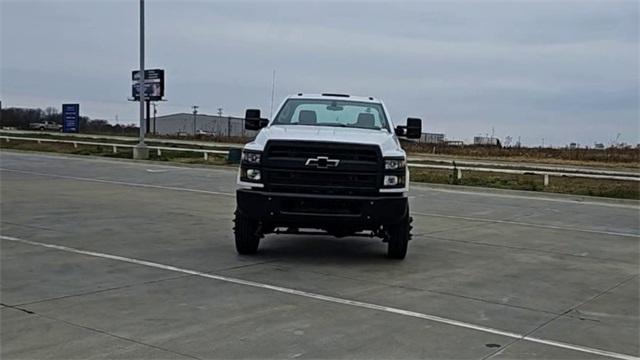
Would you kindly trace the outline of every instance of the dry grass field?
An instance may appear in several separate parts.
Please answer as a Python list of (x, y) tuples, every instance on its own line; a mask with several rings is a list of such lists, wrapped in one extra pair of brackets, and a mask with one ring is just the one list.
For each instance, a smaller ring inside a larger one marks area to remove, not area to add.
[(640, 169), (640, 148), (575, 149), (561, 148), (527, 148), (480, 146), (444, 146), (403, 141), (403, 146), (408, 152), (418, 154), (444, 155), (459, 159), (490, 160), (500, 160), (514, 162), (525, 162), (551, 164), (559, 164), (581, 166), (591, 166), (617, 168)]
[(411, 172), (411, 181), (416, 182), (448, 184), (520, 190), (560, 193), (577, 195), (632, 199), (640, 200), (640, 184), (635, 181), (624, 181), (552, 176), (551, 175), (548, 187), (544, 185), (543, 177), (539, 175), (521, 175), (468, 171), (464, 171), (462, 179), (456, 179), (452, 170), (428, 169), (421, 169), (413, 168)]

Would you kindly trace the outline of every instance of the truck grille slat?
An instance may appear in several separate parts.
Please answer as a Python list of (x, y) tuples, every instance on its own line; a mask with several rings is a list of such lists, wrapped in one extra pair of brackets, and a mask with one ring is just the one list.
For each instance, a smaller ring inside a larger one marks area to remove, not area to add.
[(351, 149), (349, 153), (346, 153), (341, 149), (323, 147), (295, 148), (290, 148), (282, 146), (274, 146), (274, 149), (271, 149), (270, 156), (276, 158), (276, 157), (285, 158), (305, 158), (321, 156), (325, 156), (336, 159), (342, 160), (365, 161), (363, 162), (378, 163), (377, 155), (375, 151), (368, 150), (366, 151)]

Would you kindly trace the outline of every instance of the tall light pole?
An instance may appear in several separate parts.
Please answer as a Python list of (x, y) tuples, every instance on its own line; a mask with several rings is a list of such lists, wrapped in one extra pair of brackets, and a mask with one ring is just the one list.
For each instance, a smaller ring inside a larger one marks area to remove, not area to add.
[[(231, 119), (232, 118), (228, 117), (227, 122), (227, 137), (230, 137), (231, 131)], [(222, 119), (223, 109), (224, 108), (220, 107), (216, 110), (218, 110), (218, 121), (221, 121)]]
[(193, 133), (194, 137), (196, 134), (196, 130), (197, 124), (196, 126), (197, 118), (197, 109), (200, 107), (196, 105), (194, 105), (192, 106), (193, 112)]
[(145, 115), (145, 64), (144, 60), (145, 46), (144, 23), (144, 0), (140, 0), (140, 62), (138, 91), (140, 104), (140, 118), (139, 143), (133, 148), (133, 155), (134, 159), (148, 159), (149, 155), (149, 151), (144, 142), (144, 138), (146, 130)]
[(152, 103), (153, 109), (153, 130), (152, 132), (155, 136), (156, 132), (156, 123), (157, 107), (157, 103), (155, 102)]

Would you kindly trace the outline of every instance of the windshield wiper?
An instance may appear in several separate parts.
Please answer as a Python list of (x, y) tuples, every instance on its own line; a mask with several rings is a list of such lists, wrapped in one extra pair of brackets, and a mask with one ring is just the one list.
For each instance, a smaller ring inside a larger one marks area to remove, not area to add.
[(317, 126), (330, 126), (346, 128), (355, 128), (362, 129), (377, 130), (381, 130), (381, 128), (379, 127), (374, 127), (358, 126), (355, 124), (350, 124), (334, 123), (331, 123), (327, 124), (317, 124)]
[(336, 123), (316, 123), (318, 124), (314, 124), (314, 126), (318, 126), (335, 127), (348, 127), (344, 124)]
[(295, 123), (291, 122), (293, 123), (274, 123), (274, 125), (292, 125), (313, 126), (331, 127), (352, 128), (362, 129), (375, 130), (380, 130), (383, 128), (379, 127), (367, 127), (352, 125), (345, 124), (339, 123), (327, 123), (305, 124)]

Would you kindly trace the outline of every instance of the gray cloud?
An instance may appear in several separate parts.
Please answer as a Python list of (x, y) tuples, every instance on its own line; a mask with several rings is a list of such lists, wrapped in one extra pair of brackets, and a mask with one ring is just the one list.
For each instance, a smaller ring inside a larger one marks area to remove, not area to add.
[[(497, 136), (521, 135), (526, 142), (536, 144), (545, 136), (547, 143), (607, 141), (620, 131), (625, 141), (638, 143), (638, 78), (638, 3), (634, 1), (497, 2), (477, 1), (428, 2), (280, 2), (148, 1), (148, 66), (167, 69), (167, 101), (158, 107), (162, 112), (187, 111), (191, 104), (199, 104), (203, 112), (213, 112), (222, 105), (228, 113), (241, 114), (245, 107), (258, 106), (269, 109), (272, 68), (278, 70), (277, 91), (279, 98), (289, 93), (335, 91), (382, 97), (396, 119), (414, 115), (423, 116), (427, 130), (445, 132), (450, 138), (467, 138), (496, 129)], [(81, 101), (83, 112), (94, 117), (136, 120), (136, 105), (126, 102), (130, 84), (130, 70), (137, 66), (137, 2), (109, 1), (66, 1), (48, 2), (2, 1), (1, 67), (3, 104), (45, 106), (73, 100)]]

